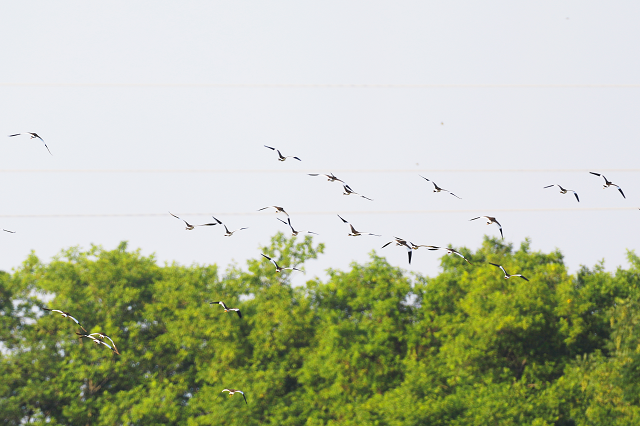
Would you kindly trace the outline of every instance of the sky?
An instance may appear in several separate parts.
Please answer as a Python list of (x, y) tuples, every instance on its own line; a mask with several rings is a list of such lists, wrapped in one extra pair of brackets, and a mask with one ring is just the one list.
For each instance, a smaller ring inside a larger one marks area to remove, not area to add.
[[(6, 138), (0, 145), (1, 228), (17, 232), (0, 234), (0, 270), (17, 269), (32, 250), (45, 262), (65, 248), (95, 244), (111, 250), (124, 240), (147, 256), (154, 253), (160, 263), (238, 265), (260, 256), (260, 250), (277, 231), (288, 232), (272, 210), (256, 211), (275, 204), (288, 210), (294, 227), (320, 233), (314, 241), (326, 243), (325, 254), (291, 277), (296, 285), (323, 274), (327, 268), (347, 269), (351, 262), (367, 262), (372, 249), (403, 269), (433, 276), (439, 272), (439, 252), (417, 251), (410, 266), (401, 247), (380, 248), (396, 236), (421, 244), (479, 249), (484, 235), (499, 236), (498, 228), (468, 219), (483, 215), (495, 216), (503, 226), (505, 240), (517, 247), (528, 237), (533, 250), (561, 250), (571, 273), (604, 260), (607, 271), (627, 266), (626, 250), (640, 251), (640, 120), (640, 58), (637, 54), (639, 2), (543, 1), (538, 2), (312, 1), (229, 2), (223, 1), (6, 2), (0, 5), (0, 135), (35, 131), (45, 140), (53, 155), (38, 141), (23, 137)], [(232, 228), (249, 227), (227, 239), (219, 226), (188, 231), (169, 211), (195, 224), (210, 222), (212, 214)], [(332, 172), (370, 200), (342, 194), (342, 186), (306, 174)], [(383, 235), (351, 238), (338, 213), (359, 230)], [(603, 179), (587, 172), (599, 172), (623, 188), (626, 200), (613, 188), (602, 189)], [(555, 188), (542, 189), (555, 183), (578, 192), (581, 202)], [(302, 159), (283, 162), (265, 144)], [(421, 175), (462, 197), (437, 192)]]

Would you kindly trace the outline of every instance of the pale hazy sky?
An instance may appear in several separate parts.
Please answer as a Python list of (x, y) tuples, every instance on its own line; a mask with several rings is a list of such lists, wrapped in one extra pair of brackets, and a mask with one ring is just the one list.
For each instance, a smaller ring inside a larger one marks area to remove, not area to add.
[[(266, 205), (284, 205), (296, 227), (318, 232), (327, 252), (293, 280), (299, 284), (329, 268), (346, 269), (351, 261), (365, 262), (371, 249), (387, 257), (392, 264), (433, 276), (439, 271), (439, 253), (417, 251), (410, 267), (402, 248), (381, 246), (396, 235), (420, 244), (464, 246), (477, 250), (485, 233), (498, 236), (497, 229), (469, 219), (481, 215), (496, 216), (503, 226), (506, 240), (516, 245), (529, 236), (534, 250), (561, 250), (571, 271), (604, 259), (609, 270), (625, 263), (626, 248), (640, 251), (640, 58), (638, 54), (640, 2), (627, 2), (299, 1), (290, 1), (4, 2), (0, 7), (0, 135), (35, 131), (45, 139), (53, 156), (38, 141), (8, 137), (0, 145), (0, 227), (17, 231), (0, 235), (0, 270), (17, 268), (32, 249), (45, 261), (65, 247), (98, 244), (112, 250), (122, 239), (145, 254), (155, 253), (160, 261), (225, 265), (259, 257), (259, 250), (277, 230), (288, 231), (273, 212), (255, 212)], [(212, 213), (231, 227), (251, 227), (227, 239), (218, 226), (188, 232), (167, 210), (195, 223), (208, 222)], [(342, 195), (340, 185), (305, 175), (311, 172), (334, 173), (373, 201)], [(386, 237), (350, 237), (337, 212), (360, 230), (382, 234)], [(626, 200), (614, 189), (602, 190), (602, 180), (587, 171), (600, 171), (625, 190)], [(280, 163), (264, 143), (303, 160)], [(578, 192), (580, 201), (542, 186), (560, 184)], [(458, 194), (462, 201), (433, 189), (419, 174)]]

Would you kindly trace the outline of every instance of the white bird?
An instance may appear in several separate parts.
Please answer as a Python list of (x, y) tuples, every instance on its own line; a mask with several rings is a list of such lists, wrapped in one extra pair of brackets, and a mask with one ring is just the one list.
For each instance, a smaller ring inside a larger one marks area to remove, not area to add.
[(396, 247), (397, 246), (402, 246), (406, 248), (407, 250), (408, 256), (408, 260), (409, 264), (411, 264), (412, 254), (412, 248), (407, 241), (398, 237), (394, 237), (395, 241), (391, 241), (385, 244), (381, 247), (381, 249), (386, 247), (391, 244), (395, 242)]
[(497, 225), (500, 231), (502, 239), (504, 239), (502, 227), (495, 217), (483, 216), (479, 217), (477, 217), (469, 220), (471, 221), (482, 218), (485, 218), (487, 221), (487, 225), (494, 223)]
[(257, 210), (257, 211), (261, 211), (267, 209), (271, 207), (275, 209), (276, 211), (276, 213), (283, 213), (289, 216), (289, 214), (285, 211), (283, 207), (277, 206), (269, 206), (262, 208)]
[(351, 233), (347, 234), (350, 236), (357, 236), (366, 235), (377, 236), (381, 236), (381, 235), (370, 233), (360, 232), (356, 230), (355, 229), (349, 222), (344, 219), (339, 215), (338, 216), (342, 221), (350, 226)]
[(318, 235), (320, 235), (316, 233), (311, 231), (302, 230), (300, 231), (296, 231), (291, 224), (290, 218), (287, 219), (287, 222), (279, 218), (276, 218), (280, 221), (285, 224), (288, 224), (291, 229), (292, 233), (293, 236), (297, 236), (298, 234), (303, 233)]
[(527, 278), (520, 274), (514, 274), (512, 275), (508, 274), (502, 266), (494, 263), (489, 262), (490, 264), (499, 268), (502, 270), (505, 276), (503, 277), (506, 279), (508, 279), (512, 277), (519, 277), (527, 281), (529, 281)]
[(620, 186), (617, 185), (610, 181), (603, 175), (599, 173), (591, 172), (590, 173), (597, 176), (602, 176), (605, 181), (605, 183), (603, 186), (603, 188), (609, 188), (607, 187), (613, 186), (617, 187), (622, 196), (626, 199), (626, 197), (623, 192)]
[(301, 159), (295, 156), (283, 156), (280, 151), (275, 148), (268, 146), (264, 145), (265, 147), (275, 151), (277, 152), (279, 156), (278, 160), (280, 161), (284, 161), (288, 158), (293, 158), (299, 161), (301, 161)]
[(271, 258), (268, 256), (264, 254), (260, 254), (267, 259), (275, 266), (276, 270), (276, 272), (280, 272), (284, 270), (294, 270), (302, 272), (301, 270), (294, 267), (279, 267), (277, 263)]
[(568, 189), (564, 189), (561, 185), (557, 184), (553, 184), (555, 185), (549, 185), (542, 188), (544, 189), (549, 188), (555, 186), (556, 186), (560, 189), (560, 193), (565, 194), (569, 192), (573, 192), (578, 202), (579, 202), (579, 198), (577, 193), (573, 190)]
[(53, 155), (44, 141), (38, 134), (31, 132), (27, 132), (25, 133), (21, 133), (17, 134), (9, 135), (9, 137), (13, 137), (23, 135), (29, 135), (30, 137), (30, 139), (32, 139), (36, 138), (41, 140), (48, 151), (51, 155)]
[[(84, 334), (76, 332), (77, 335), (81, 337), (90, 338), (95, 344), (99, 345), (101, 344), (107, 347), (117, 354), (120, 355), (118, 351), (105, 342), (97, 338), (93, 337), (93, 335), (91, 334)], [(101, 334), (99, 333), (92, 333), (95, 334)]]
[(338, 181), (343, 183), (345, 182), (338, 178), (332, 173), (328, 174), (330, 175), (324, 174), (307, 174), (310, 176), (325, 176), (329, 179), (326, 179), (330, 182), (333, 182)]
[(349, 185), (344, 184), (343, 187), (344, 191), (343, 195), (357, 195), (368, 200), (373, 201), (373, 200), (363, 195), (357, 193), (350, 188)]
[(216, 219), (217, 224), (221, 224), (224, 226), (225, 230), (225, 236), (228, 237), (232, 236), (234, 233), (243, 230), (248, 229), (248, 227), (245, 227), (237, 229), (233, 231), (229, 231), (226, 225), (224, 224), (216, 218), (212, 216), (215, 221)]
[(219, 301), (217, 302), (210, 302), (209, 301), (210, 305), (215, 304), (219, 304), (224, 308), (224, 312), (228, 312), (233, 311), (237, 312), (238, 316), (242, 319), (242, 315), (239, 308), (228, 308), (224, 302), (223, 301)]
[(201, 226), (213, 226), (219, 224), (217, 223), (209, 223), (197, 225), (192, 225), (185, 220), (169, 212), (170, 215), (178, 219), (183, 221), (186, 225), (186, 230), (192, 230), (196, 228), (194, 227)]
[(421, 177), (426, 180), (430, 182), (434, 185), (434, 191), (432, 192), (443, 192), (441, 191), (447, 192), (453, 196), (457, 198), (462, 199), (453, 193), (445, 189), (439, 187), (435, 182), (430, 180), (423, 176), (419, 175)]
[(56, 312), (60, 313), (62, 317), (66, 318), (70, 318), (72, 320), (78, 325), (86, 332), (86, 330), (79, 322), (79, 321), (68, 313), (60, 310), (54, 309), (43, 308), (44, 310), (49, 311)]
[(447, 252), (447, 254), (454, 254), (460, 257), (466, 261), (470, 264), (472, 263), (467, 259), (459, 252), (451, 248), (446, 247), (430, 246), (423, 246), (428, 248), (428, 250), (442, 250)]
[(94, 335), (98, 336), (98, 338), (102, 339), (106, 338), (109, 339), (113, 346), (114, 350), (114, 352), (120, 355), (118, 351), (114, 341), (107, 335), (103, 333), (99, 332), (95, 332), (97, 333), (92, 333), (88, 335), (90, 336), (94, 336)]
[[(119, 351), (118, 351), (116, 346), (112, 339), (107, 335), (103, 333), (99, 332), (88, 334), (84, 334), (76, 332), (76, 334), (82, 337), (87, 337), (92, 339), (96, 344), (100, 344), (100, 343), (110, 348), (115, 353), (119, 355), (120, 355)], [(101, 340), (105, 338), (106, 338), (110, 340), (113, 346), (114, 347), (112, 347), (105, 342)], [(98, 336), (98, 338), (97, 338), (93, 336)]]
[(238, 393), (242, 394), (246, 404), (248, 405), (245, 394), (242, 391), (234, 389), (223, 389), (222, 393), (223, 392), (229, 392), (229, 397), (233, 396), (234, 393)]

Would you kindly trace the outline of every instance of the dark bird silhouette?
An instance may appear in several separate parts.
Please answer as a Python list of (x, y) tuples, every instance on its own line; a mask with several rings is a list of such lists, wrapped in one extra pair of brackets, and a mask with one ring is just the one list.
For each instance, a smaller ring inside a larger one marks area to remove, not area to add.
[(573, 190), (563, 188), (561, 185), (557, 184), (553, 185), (549, 185), (544, 187), (543, 189), (549, 188), (555, 186), (556, 186), (560, 189), (560, 193), (562, 194), (566, 194), (569, 192), (573, 192), (578, 202), (579, 202), (579, 198), (577, 193)]
[(506, 279), (508, 279), (512, 277), (519, 277), (527, 281), (529, 281), (527, 278), (520, 274), (508, 274), (502, 266), (494, 263), (489, 262), (490, 264), (499, 268), (503, 271), (505, 280)]
[(36, 133), (31, 132), (27, 132), (25, 133), (21, 133), (9, 135), (9, 137), (13, 137), (23, 135), (29, 135), (30, 137), (30, 139), (32, 139), (36, 138), (41, 140), (46, 148), (50, 154), (51, 156), (52, 154), (48, 147), (42, 138)]
[(603, 186), (604, 189), (609, 188), (607, 187), (613, 186), (617, 187), (622, 196), (626, 199), (626, 197), (623, 192), (620, 186), (617, 185), (610, 181), (603, 175), (599, 173), (591, 172), (590, 173), (597, 176), (602, 176), (605, 182), (605, 183)]
[(301, 161), (301, 159), (295, 156), (283, 156), (280, 151), (275, 148), (269, 146), (263, 145), (267, 148), (273, 150), (277, 152), (279, 157), (278, 160), (280, 161), (284, 161), (288, 158), (293, 158), (299, 161)]
[(495, 217), (483, 216), (479, 217), (477, 217), (469, 220), (471, 221), (482, 218), (485, 218), (487, 221), (487, 225), (489, 225), (493, 223), (497, 225), (500, 231), (502, 239), (504, 239), (502, 228), (502, 227)]

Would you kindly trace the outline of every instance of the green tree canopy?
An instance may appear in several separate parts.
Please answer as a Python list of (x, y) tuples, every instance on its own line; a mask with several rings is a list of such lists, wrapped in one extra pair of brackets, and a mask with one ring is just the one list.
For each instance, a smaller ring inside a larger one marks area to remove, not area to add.
[[(366, 264), (352, 264), (349, 271), (329, 270), (327, 280), (311, 279), (304, 286), (292, 287), (289, 270), (279, 273), (261, 255), (243, 268), (234, 266), (222, 272), (214, 265), (159, 265), (155, 258), (129, 250), (126, 243), (111, 251), (96, 247), (87, 250), (67, 249), (46, 265), (32, 253), (14, 273), (0, 273), (0, 420), (3, 424), (116, 425), (176, 424), (181, 425), (470, 425), (625, 425), (638, 423), (640, 416), (640, 297), (640, 258), (629, 252), (630, 268), (607, 273), (601, 263), (569, 275), (559, 251), (548, 253), (533, 252), (527, 240), (517, 248), (488, 237), (476, 252), (459, 248), (472, 265), (457, 256), (446, 255), (441, 258), (442, 273), (435, 277), (413, 276), (373, 253)], [(308, 237), (302, 240), (277, 234), (263, 251), (282, 265), (301, 268), (324, 251)], [(105, 332), (116, 342), (120, 355), (75, 334), (81, 330), (73, 321), (43, 307), (65, 310), (78, 319), (88, 332)], [(488, 262), (500, 264), (511, 273), (521, 273), (529, 279), (508, 278)], [(244, 390), (248, 404), (238, 395), (231, 398), (221, 392), (225, 387)], [(210, 303), (218, 300), (241, 309), (242, 317)]]

